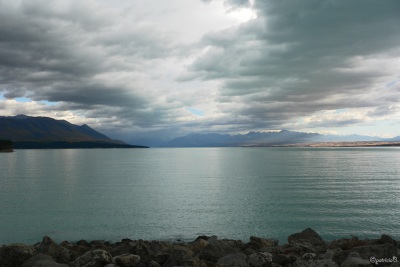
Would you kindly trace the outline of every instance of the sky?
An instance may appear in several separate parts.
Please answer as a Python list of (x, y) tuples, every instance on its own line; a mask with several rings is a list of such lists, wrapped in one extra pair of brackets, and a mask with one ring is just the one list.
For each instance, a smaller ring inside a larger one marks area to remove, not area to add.
[(191, 133), (244, 133), (251, 131), (287, 130), (345, 135), (354, 133), (382, 137), (400, 136), (400, 0), (375, 1), (367, 0), (338, 1), (300, 0), (293, 1), (239, 0), (39, 0), (0, 0), (0, 116), (23, 114), (34, 116), (46, 116), (79, 124), (86, 124), (111, 137), (138, 144), (152, 143)]

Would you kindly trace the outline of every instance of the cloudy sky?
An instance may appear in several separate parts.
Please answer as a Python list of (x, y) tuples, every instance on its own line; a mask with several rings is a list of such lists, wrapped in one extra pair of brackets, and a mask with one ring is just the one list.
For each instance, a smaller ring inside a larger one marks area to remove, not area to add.
[(240, 133), (283, 129), (312, 132), (346, 134), (355, 133), (388, 137), (400, 135), (400, 0), (377, 1), (363, 0), (342, 1), (328, 0), (267, 1), (263, 0), (62, 0), (0, 0), (0, 115), (18, 115), (47, 116), (80, 124), (86, 123), (112, 137), (135, 143), (151, 142), (157, 139), (167, 139), (193, 132)]

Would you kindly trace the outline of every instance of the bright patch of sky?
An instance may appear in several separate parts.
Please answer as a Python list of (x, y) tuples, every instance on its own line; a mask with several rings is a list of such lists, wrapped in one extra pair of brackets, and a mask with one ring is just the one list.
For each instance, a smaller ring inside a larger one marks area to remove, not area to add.
[(57, 102), (52, 102), (44, 100), (45, 101), (39, 101), (39, 103), (49, 106), (53, 106), (57, 104)]
[(193, 108), (186, 108), (188, 111), (195, 115), (199, 116), (203, 116), (204, 114), (204, 112), (200, 110)]
[(339, 109), (334, 112), (337, 114), (339, 114), (347, 112), (347, 110), (345, 109)]
[(29, 102), (32, 102), (32, 99), (24, 97), (18, 97), (14, 99), (18, 102), (26, 103)]

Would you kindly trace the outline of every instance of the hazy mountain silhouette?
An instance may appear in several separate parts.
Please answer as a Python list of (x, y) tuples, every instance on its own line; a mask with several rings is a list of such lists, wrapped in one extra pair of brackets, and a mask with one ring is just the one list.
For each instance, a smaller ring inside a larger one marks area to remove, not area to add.
[(358, 135), (348, 135), (344, 136), (336, 135), (324, 135), (316, 133), (308, 133), (284, 130), (279, 131), (267, 132), (256, 132), (252, 131), (246, 134), (239, 134), (235, 135), (212, 133), (205, 134), (195, 133), (190, 134), (180, 137), (175, 138), (163, 145), (166, 147), (215, 147), (238, 146), (259, 146), (297, 144), (319, 142), (334, 142), (357, 141), (395, 141), (400, 140), (400, 137), (396, 137), (391, 139), (384, 139), (375, 137)]

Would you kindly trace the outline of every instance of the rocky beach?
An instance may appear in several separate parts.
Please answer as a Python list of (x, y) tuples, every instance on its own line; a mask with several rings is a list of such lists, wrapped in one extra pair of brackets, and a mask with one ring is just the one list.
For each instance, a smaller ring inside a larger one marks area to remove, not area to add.
[(400, 266), (398, 262), (400, 258), (400, 242), (387, 235), (383, 234), (379, 239), (360, 239), (356, 237), (344, 238), (326, 242), (310, 227), (301, 232), (293, 234), (288, 237), (288, 243), (280, 245), (277, 240), (252, 236), (247, 243), (240, 240), (220, 239), (216, 236), (200, 236), (192, 242), (182, 242), (152, 241), (124, 239), (115, 243), (101, 240), (89, 241), (82, 240), (75, 242), (64, 241), (58, 244), (47, 236), (43, 237), (42, 241), (33, 245), (21, 244), (11, 244), (3, 245), (0, 249), (0, 267), (57, 267), (126, 267), (135, 266), (142, 267), (199, 266), (203, 267), (226, 266), (249, 267), (270, 267), (290, 266), (294, 267), (307, 266), (322, 266), (326, 267), (335, 266), (345, 267), (358, 266)]

